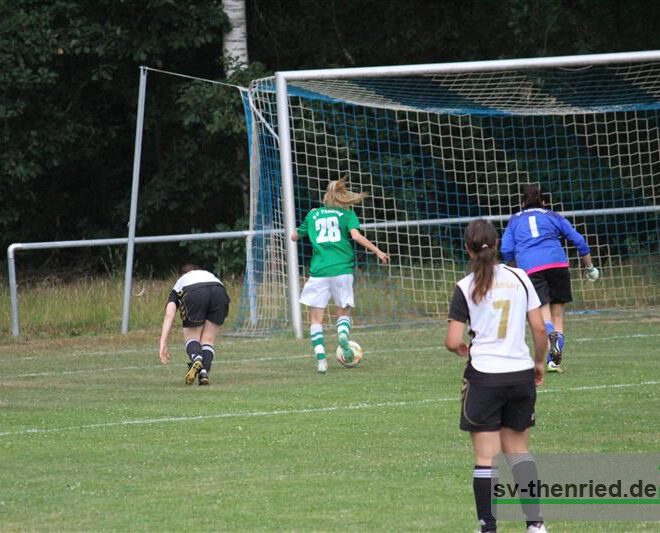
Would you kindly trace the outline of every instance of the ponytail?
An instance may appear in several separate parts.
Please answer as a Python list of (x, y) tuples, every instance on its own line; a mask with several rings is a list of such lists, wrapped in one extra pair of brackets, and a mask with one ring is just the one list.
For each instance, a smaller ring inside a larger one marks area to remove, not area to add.
[(353, 192), (349, 190), (346, 184), (346, 177), (342, 177), (341, 179), (329, 182), (326, 192), (323, 199), (323, 204), (327, 207), (346, 208), (344, 209), (350, 208), (354, 205), (361, 203), (367, 196), (367, 194), (362, 192)]
[(474, 274), (473, 287), (471, 295), (472, 300), (477, 304), (481, 302), (493, 285), (494, 275), (494, 267), (498, 263), (497, 240), (497, 232), (494, 226), (488, 221), (484, 219), (478, 219), (469, 223), (465, 233), (465, 238), (466, 246), (471, 253), (470, 269)]
[(540, 186), (536, 184), (528, 184), (523, 186), (522, 191), (522, 205), (523, 209), (534, 208), (540, 208), (545, 206), (546, 204), (544, 195), (541, 190)]

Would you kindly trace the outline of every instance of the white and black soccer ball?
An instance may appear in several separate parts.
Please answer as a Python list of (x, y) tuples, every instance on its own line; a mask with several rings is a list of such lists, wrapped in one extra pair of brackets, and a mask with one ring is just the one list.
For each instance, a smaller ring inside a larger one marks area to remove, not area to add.
[(358, 365), (363, 357), (363, 351), (361, 347), (357, 342), (353, 341), (349, 341), (349, 345), (353, 353), (353, 359), (351, 362), (347, 362), (344, 358), (343, 353), (341, 346), (338, 346), (336, 352), (336, 357), (339, 363), (343, 366), (347, 368), (352, 368)]

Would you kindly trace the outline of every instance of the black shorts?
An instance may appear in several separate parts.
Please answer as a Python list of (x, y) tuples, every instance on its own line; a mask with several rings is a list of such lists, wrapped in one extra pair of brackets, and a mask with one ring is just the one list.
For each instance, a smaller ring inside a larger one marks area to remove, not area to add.
[(228, 313), (230, 301), (225, 288), (222, 284), (215, 283), (184, 290), (183, 296), (180, 299), (179, 310), (183, 327), (189, 328), (202, 326), (206, 320), (218, 325), (222, 325)]
[(536, 388), (533, 381), (529, 382), (505, 385), (487, 385), (471, 382), (464, 378), (461, 393), (461, 406), (460, 429), (466, 431), (475, 432), (498, 431), (504, 426), (521, 432), (535, 424), (535, 412)]
[(572, 296), (570, 274), (568, 268), (553, 268), (532, 273), (529, 277), (538, 295), (542, 305), (547, 304), (567, 303), (572, 301)]

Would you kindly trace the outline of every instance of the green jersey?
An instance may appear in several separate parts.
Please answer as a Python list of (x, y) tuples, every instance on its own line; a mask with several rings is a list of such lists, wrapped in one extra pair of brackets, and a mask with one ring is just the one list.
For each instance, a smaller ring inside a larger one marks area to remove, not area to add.
[(299, 237), (309, 237), (313, 250), (310, 268), (310, 275), (314, 277), (329, 277), (353, 273), (355, 266), (355, 254), (350, 233), (351, 229), (359, 229), (360, 225), (356, 213), (351, 209), (320, 207), (311, 210), (297, 231)]

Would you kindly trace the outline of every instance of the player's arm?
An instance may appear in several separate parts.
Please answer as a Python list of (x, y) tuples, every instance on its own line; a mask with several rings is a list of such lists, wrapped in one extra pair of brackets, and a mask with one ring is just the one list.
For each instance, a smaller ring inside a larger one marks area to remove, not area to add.
[(447, 333), (445, 339), (445, 347), (458, 355), (464, 357), (469, 355), (469, 348), (464, 339), (464, 333), (465, 325), (469, 319), (469, 308), (464, 294), (458, 285), (455, 288), (450, 305), (448, 318), (449, 320)]
[(512, 222), (510, 221), (505, 230), (502, 236), (500, 249), (503, 260), (507, 263), (513, 262), (514, 257), (515, 247), (515, 243), (513, 235), (512, 226)]
[(576, 248), (580, 256), (584, 258), (585, 256), (589, 255), (589, 261), (591, 260), (590, 253), (590, 248), (587, 243), (585, 238), (563, 217), (559, 215), (559, 228), (563, 237), (571, 242)]
[(527, 312), (527, 318), (532, 334), (534, 345), (535, 381), (537, 386), (543, 384), (546, 365), (546, 355), (548, 338), (540, 306)]
[(169, 337), (177, 310), (176, 303), (172, 301), (168, 301), (165, 309), (165, 313), (161, 330), (159, 353), (160, 359), (163, 364), (167, 364), (170, 358), (170, 354), (167, 342)]
[(589, 253), (582, 256), (582, 260), (586, 273), (587, 280), (592, 281), (596, 281), (599, 277), (600, 274), (599, 271), (593, 264), (592, 258), (590, 253)]
[(291, 240), (295, 242), (300, 240), (303, 236), (307, 235), (308, 229), (308, 214), (305, 218), (303, 222), (290, 236)]
[(353, 240), (354, 240), (361, 245), (366, 249), (376, 254), (381, 262), (381, 263), (385, 264), (389, 263), (390, 259), (389, 255), (381, 250), (374, 244), (368, 239), (360, 233), (359, 229), (351, 229), (350, 234)]
[(460, 356), (464, 357), (469, 354), (469, 348), (464, 341), (464, 333), (465, 323), (450, 318), (447, 333), (445, 339), (445, 347), (450, 351), (455, 353)]
[(586, 271), (586, 276), (589, 281), (596, 281), (599, 277), (599, 271), (593, 264), (590, 247), (588, 245), (585, 238), (566, 220), (561, 216), (561, 230), (565, 238), (569, 240), (576, 248), (582, 260), (582, 262)]

